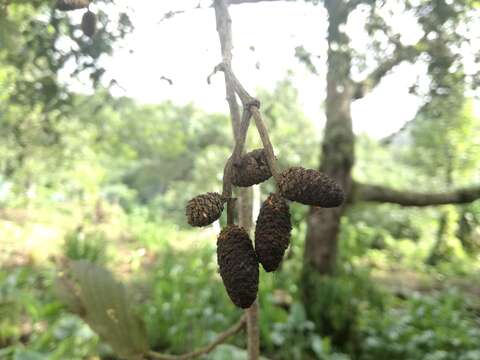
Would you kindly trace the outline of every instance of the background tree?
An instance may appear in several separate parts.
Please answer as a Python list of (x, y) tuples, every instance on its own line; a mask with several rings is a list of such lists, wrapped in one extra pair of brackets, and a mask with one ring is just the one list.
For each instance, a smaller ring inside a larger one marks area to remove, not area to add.
[[(131, 24), (127, 14), (121, 11), (117, 17), (108, 17), (105, 11), (110, 1), (98, 1), (99, 30), (93, 38), (85, 37), (80, 30), (80, 25), (67, 14), (55, 9), (50, 1), (43, 0), (31, 1), (12, 1), (0, 2), (0, 83), (1, 97), (0, 110), (1, 142), (5, 150), (0, 158), (0, 171), (3, 179), (14, 180), (20, 193), (38, 182), (51, 182), (55, 180), (34, 178), (33, 172), (40, 169), (45, 173), (69, 164), (68, 157), (76, 153), (69, 146), (67, 139), (76, 129), (69, 120), (74, 114), (76, 105), (73, 94), (63, 79), (74, 78), (81, 75), (89, 80), (93, 86), (98, 86), (105, 71), (99, 62), (102, 57), (111, 54), (115, 42), (124, 37), (131, 28)], [(114, 26), (107, 27), (107, 23), (114, 23)]]
[[(422, 61), (427, 62), (431, 83), (429, 93), (442, 93), (449, 85), (439, 81), (434, 75), (451, 66), (460, 66), (461, 59), (452, 46), (469, 42), (467, 38), (460, 36), (459, 27), (472, 19), (472, 3), (458, 2), (447, 3), (443, 1), (425, 2), (384, 3), (357, 1), (325, 1), (324, 4), (329, 16), (328, 39), (328, 61), (326, 110), (327, 120), (322, 148), (321, 163), (320, 169), (336, 178), (351, 195), (352, 201), (371, 201), (396, 203), (402, 205), (424, 206), (445, 203), (467, 203), (480, 197), (480, 189), (476, 187), (469, 190), (453, 191), (449, 193), (428, 194), (408, 193), (381, 187), (354, 183), (351, 175), (354, 162), (354, 140), (350, 110), (352, 101), (363, 97), (377, 85), (396, 66), (405, 61), (413, 62)], [(304, 298), (307, 309), (316, 309), (313, 305), (317, 296), (322, 292), (315, 284), (319, 275), (332, 274), (335, 269), (341, 218), (345, 209), (331, 210), (312, 208), (309, 218), (305, 250), (304, 279)], [(367, 32), (373, 36), (372, 49), (376, 49), (377, 59), (381, 59), (362, 81), (352, 80), (356, 53), (350, 45), (349, 36), (344, 30), (350, 16), (364, 6), (368, 6), (369, 16), (365, 25)], [(393, 6), (397, 6), (415, 18), (423, 33), (417, 43), (410, 45), (403, 44), (401, 36), (390, 25), (389, 16), (398, 16)], [(310, 311), (312, 319), (321, 318), (321, 313)]]
[[(449, 84), (442, 81), (441, 75), (447, 70), (462, 68), (462, 49), (468, 46), (471, 35), (461, 30), (478, 16), (478, 1), (429, 1), (383, 2), (364, 0), (321, 1), (325, 8), (328, 16), (327, 45), (327, 89), (325, 102), (327, 119), (321, 149), (320, 170), (335, 178), (349, 195), (350, 202), (369, 201), (394, 203), (405, 206), (423, 206), (453, 203), (469, 203), (480, 197), (480, 187), (436, 193), (420, 193), (394, 190), (383, 186), (356, 183), (352, 178), (352, 171), (355, 161), (355, 138), (352, 127), (351, 103), (366, 96), (398, 65), (405, 62), (427, 65), (427, 74), (430, 79), (429, 91), (423, 95), (440, 94), (448, 89)], [(321, 319), (323, 310), (314, 311), (314, 304), (323, 291), (319, 285), (323, 276), (334, 274), (337, 263), (338, 241), (341, 221), (347, 205), (341, 208), (333, 209), (312, 208), (309, 215), (305, 247), (303, 278), (302, 284), (305, 304), (311, 319)], [(371, 40), (367, 51), (355, 48), (350, 40), (351, 35), (346, 31), (350, 19), (362, 11), (368, 12), (363, 28), (354, 31), (366, 31)], [(393, 28), (391, 19), (398, 16), (404, 16), (406, 21), (419, 28), (420, 36), (416, 42), (407, 44), (399, 28)], [(475, 70), (455, 80), (475, 86)], [(260, 1), (233, 0), (232, 4)]]

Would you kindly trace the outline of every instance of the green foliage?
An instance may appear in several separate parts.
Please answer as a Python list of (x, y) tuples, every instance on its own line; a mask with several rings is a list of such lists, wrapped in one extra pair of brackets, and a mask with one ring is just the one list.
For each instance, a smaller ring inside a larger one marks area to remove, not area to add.
[[(144, 351), (148, 342), (156, 350), (179, 354), (203, 345), (237, 320), (242, 313), (230, 303), (217, 272), (215, 253), (215, 233), (211, 228), (193, 233), (185, 230), (184, 203), (199, 192), (220, 190), (223, 164), (232, 147), (231, 127), (225, 114), (207, 114), (191, 105), (177, 106), (169, 102), (156, 105), (141, 105), (128, 98), (113, 98), (107, 89), (99, 88), (104, 70), (100, 61), (126, 33), (131, 26), (127, 15), (108, 11), (111, 0), (97, 2), (101, 28), (93, 41), (81, 36), (75, 18), (51, 9), (51, 0), (9, 0), (8, 14), (0, 3), (0, 188), (2, 205), (51, 208), (61, 206), (74, 208), (69, 215), (76, 217), (100, 198), (121, 205), (128, 214), (114, 214), (116, 222), (106, 230), (73, 231), (66, 235), (63, 253), (69, 259), (90, 261), (76, 263), (74, 289), (84, 289), (81, 300), (69, 286), (58, 289), (70, 309), (79, 314), (122, 356)], [(472, 283), (479, 262), (463, 250), (473, 253), (480, 242), (478, 202), (459, 210), (457, 228), (454, 214), (445, 236), (445, 254), (434, 267), (426, 267), (424, 261), (429, 255), (443, 211), (362, 205), (351, 208), (342, 225), (340, 256), (342, 263), (335, 278), (317, 277), (308, 268), (301, 274), (306, 208), (292, 204), (293, 241), (280, 271), (272, 275), (263, 272), (259, 295), (262, 353), (272, 359), (349, 359), (340, 349), (361, 360), (384, 359), (479, 359), (477, 316), (470, 309), (478, 305), (464, 303), (465, 294), (417, 295), (404, 301), (392, 300), (374, 286), (371, 273), (395, 271), (403, 267), (433, 277), (460, 275)], [(358, 137), (355, 179), (417, 190), (446, 189), (451, 185), (468, 185), (477, 178), (480, 155), (478, 139), (470, 136), (480, 131), (478, 119), (473, 115), (472, 102), (464, 96), (466, 77), (460, 65), (465, 43), (461, 27), (469, 28), (471, 3), (462, 1), (419, 1), (400, 2), (433, 40), (417, 43), (408, 58), (413, 61), (416, 51), (423, 51), (430, 81), (423, 109), (405, 132), (388, 146), (364, 136)], [(0, 270), (0, 359), (82, 359), (98, 356), (113, 357), (113, 351), (81, 319), (66, 312), (54, 297), (54, 277), (51, 265), (20, 264)], [(259, 91), (262, 107), (281, 166), (293, 165), (316, 166), (319, 155), (319, 129), (303, 114), (297, 91), (288, 78), (279, 82), (273, 92)], [(374, 5), (366, 23), (373, 42), (364, 62), (383, 61), (394, 47), (386, 45), (385, 37), (390, 37), (390, 22), (379, 19), (377, 9), (388, 15), (390, 2)], [(245, 339), (239, 335), (208, 356), (213, 359), (245, 359)], [(135, 290), (127, 295), (123, 286), (97, 264), (113, 260), (124, 276), (131, 276)], [(89, 78), (98, 91), (92, 96), (73, 94), (62, 78)], [(105, 256), (106, 237), (115, 244), (111, 259)], [(295, 54), (307, 63), (312, 59), (301, 45)], [(138, 309), (148, 329), (148, 337), (135, 317)], [(311, 308), (303, 309), (300, 295), (313, 299)], [(248, 149), (260, 147), (260, 140), (249, 136)], [(264, 193), (274, 190), (272, 181), (260, 187)], [(140, 308), (131, 308), (131, 300), (140, 300)], [(298, 294), (301, 282), (305, 283), (306, 293)], [(120, 25), (117, 30), (106, 26), (107, 22)]]
[(52, 291), (53, 277), (53, 271), (42, 268), (35, 268), (27, 266), (13, 270), (1, 269), (0, 275), (0, 359), (30, 359), (55, 360), (66, 359), (79, 360), (92, 353), (98, 351), (98, 337), (79, 319), (70, 315), (63, 313), (61, 304), (56, 301)]
[(191, 243), (188, 250), (182, 251), (177, 251), (170, 247), (164, 248), (157, 259), (155, 268), (150, 270), (148, 282), (153, 285), (142, 307), (150, 343), (154, 349), (163, 350), (168, 348), (173, 354), (198, 347), (235, 322), (242, 313), (235, 310), (224, 291), (223, 285), (217, 274), (217, 268), (215, 254), (211, 246)]
[(461, 208), (460, 212), (458, 228), (456, 234), (465, 250), (470, 253), (478, 253), (480, 250), (480, 202), (477, 201), (471, 204), (465, 206)]
[(438, 295), (416, 295), (404, 305), (397, 302), (390, 303), (388, 309), (381, 312), (375, 309), (367, 309), (362, 317), (360, 326), (362, 330), (362, 352), (360, 359), (364, 360), (383, 359), (401, 360), (406, 359), (417, 360), (472, 360), (480, 357), (480, 346), (477, 340), (480, 335), (478, 320), (473, 320), (468, 309), (469, 304), (454, 288), (450, 292)]
[[(103, 56), (111, 54), (114, 42), (124, 37), (131, 27), (127, 14), (121, 13), (113, 16), (107, 21), (115, 21), (119, 27), (111, 27), (106, 31), (107, 16), (101, 9), (97, 10), (102, 27), (92, 41), (80, 35), (78, 24), (73, 24), (68, 14), (55, 10), (51, 1), (44, 0), (30, 1), (13, 0), (0, 7), (0, 109), (1, 143), (0, 170), (1, 176), (15, 182), (17, 193), (22, 193), (34, 183), (44, 184), (57, 180), (46, 176), (50, 171), (68, 168), (73, 151), (69, 144), (72, 127), (79, 125), (70, 119), (75, 115), (74, 95), (60, 79), (61, 75), (75, 76), (81, 73), (90, 77), (95, 87), (105, 71), (99, 64), (99, 59)], [(110, 0), (100, 2), (111, 4)]]
[(308, 266), (304, 268), (302, 276), (303, 299), (313, 305), (306, 309), (309, 317), (315, 324), (317, 330), (324, 336), (331, 336), (334, 345), (345, 350), (352, 355), (357, 354), (360, 349), (358, 322), (364, 309), (370, 307), (383, 308), (381, 293), (374, 286), (369, 275), (366, 271), (346, 263), (345, 267), (339, 267), (335, 277), (323, 276), (314, 271), (309, 271)]
[[(475, 359), (477, 349), (474, 340), (478, 335), (478, 324), (473, 311), (478, 305), (459, 292), (418, 295), (407, 292), (408, 300), (396, 301), (378, 288), (383, 284), (356, 263), (375, 258), (372, 253), (383, 254), (400, 250), (400, 243), (394, 239), (384, 250), (363, 250), (358, 253), (352, 250), (352, 242), (360, 244), (367, 230), (359, 228), (358, 235), (353, 224), (346, 225), (349, 230), (342, 236), (341, 249), (344, 267), (338, 269), (338, 278), (321, 278), (321, 287), (312, 288), (316, 306), (305, 310), (298, 300), (305, 224), (293, 230), (292, 246), (279, 272), (268, 274), (262, 271), (259, 298), (261, 309), (260, 324), (262, 353), (268, 359), (305, 359), (340, 360), (354, 359), (422, 359), (434, 354), (440, 359), (452, 359), (456, 356), (461, 359)], [(215, 249), (216, 232), (208, 229), (204, 232), (178, 231), (175, 226), (154, 222), (146, 209), (138, 208), (128, 216), (122, 226), (129, 230), (128, 236), (118, 231), (123, 240), (113, 239), (112, 249), (127, 247), (132, 254), (140, 247), (146, 252), (145, 262), (139, 267), (122, 257), (122, 266), (116, 266), (120, 253), (112, 253), (116, 268), (123, 269), (127, 261), (131, 267), (128, 308), (140, 314), (146, 325), (149, 344), (157, 351), (169, 353), (182, 353), (204, 345), (238, 320), (243, 313), (233, 306), (227, 296), (217, 272)], [(113, 356), (112, 349), (78, 317), (65, 312), (54, 294), (54, 272), (52, 268), (37, 268), (24, 265), (15, 270), (0, 270), (1, 355), (8, 360), (29, 356), (45, 359), (67, 359), (78, 360), (93, 356)], [(235, 336), (207, 358), (215, 359), (244, 357), (245, 340), (244, 336)], [(115, 280), (115, 289), (108, 288), (108, 297), (95, 300), (95, 328), (105, 321), (109, 323), (101, 309), (117, 305), (110, 298), (126, 299), (121, 295), (115, 295), (118, 284)], [(83, 281), (89, 283), (104, 279), (95, 265), (83, 262), (85, 275)], [(75, 295), (64, 300), (74, 312), (81, 314), (83, 303), (70, 302), (77, 297), (70, 287), (66, 293)], [(329, 328), (345, 335), (343, 339), (324, 335)], [(386, 265), (395, 264), (395, 258), (388, 255)], [(398, 347), (392, 339), (393, 333), (399, 334)], [(104, 278), (110, 283), (111, 274)], [(441, 276), (434, 272), (433, 277)], [(20, 324), (29, 324), (26, 328)]]
[[(278, 82), (273, 92), (259, 91), (258, 97), (262, 103), (262, 111), (267, 124), (272, 142), (275, 146), (275, 151), (281, 166), (301, 165), (305, 167), (314, 167), (319, 156), (319, 151), (318, 140), (320, 137), (320, 129), (315, 127), (315, 123), (305, 115), (298, 98), (298, 92), (293, 85), (290, 79), (288, 78)], [(256, 140), (256, 144), (251, 146), (252, 148), (261, 146), (257, 136), (252, 133)]]
[(278, 355), (278, 359), (291, 359), (298, 360), (307, 358), (325, 360), (348, 360), (351, 358), (346, 355), (334, 352), (329, 338), (323, 338), (316, 332), (314, 323), (308, 320), (303, 304), (295, 303), (291, 306), (287, 321), (274, 324), (271, 336), (273, 343), (279, 348), (286, 349)]
[[(148, 351), (146, 334), (143, 325), (135, 315), (125, 287), (121, 283), (114, 279), (111, 273), (98, 265), (83, 260), (72, 262), (69, 266), (68, 273), (74, 280), (68, 285), (77, 290), (81, 308), (80, 314), (93, 330), (112, 347), (115, 353), (127, 359), (134, 359)], [(58, 281), (65, 283), (69, 281), (64, 274)]]
[(86, 260), (92, 263), (104, 263), (106, 260), (106, 241), (103, 234), (96, 232), (85, 233), (82, 228), (78, 228), (66, 235), (63, 247), (63, 253), (65, 257), (71, 260)]

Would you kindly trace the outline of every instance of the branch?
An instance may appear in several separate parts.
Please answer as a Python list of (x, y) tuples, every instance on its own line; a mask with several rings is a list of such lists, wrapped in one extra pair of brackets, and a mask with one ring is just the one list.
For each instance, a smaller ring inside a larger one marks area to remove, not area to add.
[(235, 166), (240, 164), (241, 158), (244, 148), (246, 140), (246, 137), (250, 123), (251, 115), (250, 110), (244, 109), (236, 138), (235, 146), (232, 157), (233, 163)]
[(225, 0), (215, 0), (214, 4), (217, 22), (217, 29), (221, 44), (223, 62), (215, 67), (213, 73), (206, 79), (209, 83), (212, 75), (219, 71), (223, 71), (225, 75), (225, 80), (235, 91), (238, 95), (243, 105), (243, 115), (239, 133), (236, 139), (236, 144), (232, 158), (234, 163), (238, 162), (243, 149), (251, 115), (254, 116), (257, 129), (260, 135), (265, 151), (268, 163), (271, 171), (278, 183), (278, 171), (277, 162), (268, 132), (259, 111), (260, 106), (260, 102), (249, 94), (235, 75), (232, 69), (231, 64), (232, 55), (230, 50), (233, 48), (231, 36), (231, 18), (228, 11), (228, 6)]
[(150, 351), (148, 355), (153, 359), (160, 360), (185, 360), (190, 359), (204, 355), (210, 353), (214, 348), (223, 343), (230, 337), (234, 335), (240, 331), (245, 326), (246, 322), (246, 317), (244, 314), (236, 324), (229, 329), (222, 333), (212, 342), (206, 346), (195, 351), (188, 353), (180, 355), (173, 355), (161, 354), (156, 352)]
[(415, 206), (419, 207), (428, 206), (450, 204), (463, 204), (472, 202), (480, 198), (480, 186), (458, 189), (446, 192), (438, 193), (426, 193), (403, 191), (396, 190), (381, 186), (357, 183), (355, 183), (354, 188), (353, 201), (364, 201), (386, 203), (392, 203), (404, 206)]
[(279, 173), (278, 169), (277, 162), (271, 142), (266, 127), (259, 111), (257, 107), (253, 106), (252, 105), (251, 109), (256, 125), (258, 131), (264, 148), (268, 164), (272, 174), (278, 185), (279, 181)]
[(397, 42), (395, 51), (390, 58), (379, 64), (377, 68), (368, 75), (363, 81), (354, 83), (354, 99), (359, 99), (364, 97), (378, 85), (385, 75), (387, 75), (394, 67), (407, 60), (412, 62), (420, 53), (417, 46), (404, 46), (398, 43)]
[(260, 345), (259, 322), (258, 318), (259, 314), (259, 305), (257, 299), (247, 311), (247, 330), (249, 335), (247, 341), (248, 339), (247, 347), (249, 360), (255, 360), (259, 359), (260, 355)]

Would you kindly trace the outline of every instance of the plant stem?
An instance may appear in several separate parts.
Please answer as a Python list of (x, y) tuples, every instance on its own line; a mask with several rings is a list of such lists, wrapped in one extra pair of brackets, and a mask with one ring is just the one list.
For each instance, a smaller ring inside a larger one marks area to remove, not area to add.
[(279, 179), (279, 175), (277, 163), (272, 144), (266, 127), (259, 110), (256, 106), (251, 106), (250, 110), (254, 118), (256, 126), (262, 142), (265, 152), (268, 164), (272, 174), (278, 185)]
[(246, 310), (247, 323), (248, 345), (248, 359), (253, 360), (259, 359), (260, 352), (259, 329), (258, 322), (259, 310), (258, 301), (255, 301), (251, 307)]
[[(224, 196), (226, 196), (225, 189), (232, 193), (231, 176), (231, 169), (233, 165), (239, 161), (240, 157), (243, 152), (247, 133), (251, 118), (250, 105), (255, 105), (259, 106), (259, 102), (251, 97), (236, 78), (231, 70), (232, 50), (233, 46), (232, 41), (231, 18), (228, 9), (228, 3), (224, 0), (215, 0), (214, 4), (216, 19), (217, 31), (219, 35), (223, 61), (221, 65), (216, 67), (214, 72), (219, 69), (223, 70), (225, 79), (227, 98), (230, 110), (235, 140), (235, 146), (231, 157), (226, 164), (224, 175)], [(259, 358), (258, 304), (256, 300), (253, 305), (245, 311), (248, 326), (247, 327), (248, 360), (256, 360)], [(239, 193), (240, 199), (239, 220), (240, 226), (244, 227), (249, 234), (252, 227), (252, 205), (248, 192), (252, 189), (241, 189)], [(235, 92), (239, 95), (243, 105), (243, 113), (240, 120), (240, 113)], [(229, 224), (233, 223), (232, 209), (227, 206), (227, 220)], [(229, 183), (225, 184), (226, 179)]]

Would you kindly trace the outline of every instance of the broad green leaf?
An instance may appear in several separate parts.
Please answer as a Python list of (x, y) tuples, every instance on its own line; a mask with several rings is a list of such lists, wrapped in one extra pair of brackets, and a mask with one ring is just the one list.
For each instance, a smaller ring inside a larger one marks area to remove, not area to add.
[(147, 337), (144, 327), (140, 320), (133, 312), (126, 289), (123, 284), (116, 280), (110, 272), (95, 264), (83, 260), (71, 262), (71, 270), (73, 278), (78, 281), (79, 297), (85, 311), (83, 318), (100, 337), (110, 344), (116, 354), (127, 359), (137, 359), (148, 350)]

